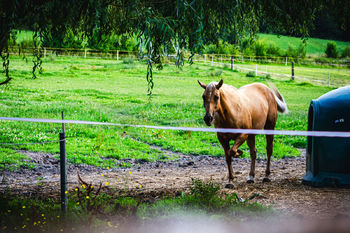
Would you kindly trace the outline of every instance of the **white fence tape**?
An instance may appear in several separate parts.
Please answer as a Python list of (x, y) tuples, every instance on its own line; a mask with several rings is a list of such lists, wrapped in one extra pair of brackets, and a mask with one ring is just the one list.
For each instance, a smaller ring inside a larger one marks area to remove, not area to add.
[(330, 131), (301, 131), (279, 130), (271, 130), (249, 129), (244, 129), (222, 128), (208, 128), (186, 127), (158, 126), (144, 125), (121, 124), (119, 123), (97, 122), (90, 121), (68, 120), (49, 119), (31, 118), (2, 117), (1, 117), (0, 116), (0, 120), (13, 121), (31, 122), (42, 123), (78, 124), (95, 125), (103, 125), (112, 126), (127, 127), (146, 128), (150, 129), (173, 130), (177, 130), (199, 132), (208, 132), (223, 133), (246, 134), (252, 134), (259, 135), (257, 134), (274, 135), (301, 136), (329, 137), (339, 137), (346, 138), (350, 137), (350, 132)]

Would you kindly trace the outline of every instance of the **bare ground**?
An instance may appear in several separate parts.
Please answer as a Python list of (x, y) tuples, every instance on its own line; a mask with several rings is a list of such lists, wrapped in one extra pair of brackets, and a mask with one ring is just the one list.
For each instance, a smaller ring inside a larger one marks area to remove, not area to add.
[[(73, 190), (78, 184), (77, 174), (79, 173), (83, 180), (98, 185), (101, 181), (104, 185), (103, 190), (107, 192), (116, 192), (137, 197), (146, 200), (154, 200), (165, 195), (176, 195), (189, 189), (192, 178), (204, 180), (211, 180), (222, 185), (222, 192), (227, 193), (237, 192), (240, 197), (246, 198), (258, 193), (258, 196), (253, 200), (266, 205), (271, 205), (282, 213), (302, 218), (331, 218), (339, 216), (350, 217), (350, 189), (330, 188), (317, 188), (303, 185), (301, 180), (305, 172), (305, 150), (300, 158), (286, 158), (278, 160), (272, 162), (271, 183), (262, 183), (266, 161), (257, 159), (255, 184), (247, 184), (246, 180), (249, 172), (250, 160), (242, 158), (234, 159), (233, 166), (235, 173), (234, 189), (224, 189), (227, 179), (227, 170), (225, 161), (223, 157), (180, 155), (180, 160), (174, 161), (149, 163), (141, 161), (127, 160), (132, 164), (132, 168), (116, 168), (108, 169), (85, 165), (79, 165), (69, 164), (68, 169), (68, 184), (69, 190)], [(29, 197), (34, 196), (58, 198), (59, 194), (59, 161), (49, 154), (25, 151), (20, 151), (28, 156), (37, 165), (32, 170), (23, 168), (16, 172), (4, 171), (0, 174), (0, 193), (7, 191), (17, 195)], [(167, 151), (163, 153), (172, 153)]]

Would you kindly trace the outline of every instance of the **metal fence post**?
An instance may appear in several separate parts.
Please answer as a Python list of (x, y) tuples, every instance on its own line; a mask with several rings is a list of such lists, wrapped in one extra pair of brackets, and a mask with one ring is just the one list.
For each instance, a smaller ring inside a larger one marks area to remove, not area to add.
[[(67, 212), (68, 197), (67, 196), (67, 183), (66, 164), (66, 149), (65, 130), (65, 126), (63, 122), (62, 125), (62, 131), (59, 135), (60, 141), (60, 170), (61, 180), (60, 178), (61, 186), (61, 211), (65, 213)], [(64, 120), (64, 113), (62, 110), (62, 120)]]

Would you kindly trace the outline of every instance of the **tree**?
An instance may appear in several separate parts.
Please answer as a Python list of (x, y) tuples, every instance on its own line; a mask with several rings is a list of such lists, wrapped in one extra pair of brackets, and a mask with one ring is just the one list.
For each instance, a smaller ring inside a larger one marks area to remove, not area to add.
[[(175, 47), (178, 59), (177, 64), (183, 64), (183, 49), (188, 49), (192, 54), (201, 52), (205, 43), (218, 43), (219, 39), (240, 41), (246, 35), (254, 36), (258, 29), (258, 22), (262, 19), (278, 31), (291, 34), (298, 31), (304, 38), (308, 36), (309, 27), (313, 21), (315, 13), (329, 1), (304, 1), (262, 0), (252, 1), (240, 0), (236, 1), (222, 0), (106, 0), (79, 0), (73, 1), (51, 0), (19, 0), (0, 0), (0, 54), (3, 60), (6, 79), (0, 85), (6, 83), (10, 80), (8, 69), (9, 64), (8, 55), (8, 42), (11, 35), (15, 35), (16, 30), (26, 28), (33, 30), (35, 38), (52, 38), (58, 42), (62, 41), (67, 30), (91, 39), (94, 37), (101, 38), (112, 33), (119, 35), (127, 33), (137, 35), (140, 51), (146, 53), (148, 59), (147, 76), (150, 94), (153, 87), (152, 69), (153, 64), (162, 69), (161, 57), (165, 47)], [(33, 63), (40, 63), (40, 48), (35, 53), (37, 58)]]

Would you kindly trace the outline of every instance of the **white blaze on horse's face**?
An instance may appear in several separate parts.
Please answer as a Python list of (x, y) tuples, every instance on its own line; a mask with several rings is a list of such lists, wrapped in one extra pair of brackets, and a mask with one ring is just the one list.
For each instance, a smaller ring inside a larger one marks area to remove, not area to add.
[(220, 101), (220, 94), (219, 90), (223, 83), (223, 79), (219, 83), (213, 82), (207, 85), (202, 83), (198, 80), (199, 85), (205, 90), (202, 96), (203, 100), (204, 107), (206, 111), (204, 118), (205, 123), (210, 127), (214, 119), (215, 113), (217, 112), (219, 103)]

